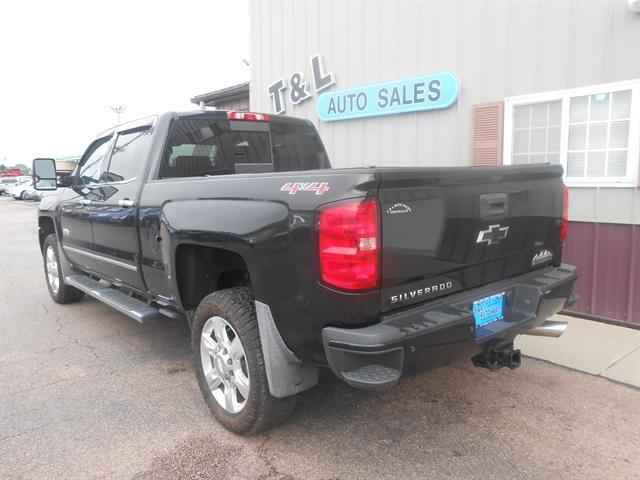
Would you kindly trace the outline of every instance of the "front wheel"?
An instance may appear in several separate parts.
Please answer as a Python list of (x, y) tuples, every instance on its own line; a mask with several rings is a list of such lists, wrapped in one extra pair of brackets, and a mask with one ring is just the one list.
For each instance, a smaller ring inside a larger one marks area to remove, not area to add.
[(83, 298), (84, 294), (83, 292), (73, 287), (66, 284), (62, 275), (62, 270), (60, 266), (59, 254), (58, 250), (57, 241), (55, 234), (49, 234), (45, 239), (43, 243), (43, 251), (45, 275), (50, 295), (55, 302), (62, 304), (77, 302)]
[(285, 420), (295, 408), (296, 397), (274, 398), (269, 391), (255, 310), (254, 300), (249, 289), (242, 287), (223, 290), (207, 295), (199, 305), (192, 323), (192, 345), (194, 365), (198, 382), (206, 403), (218, 421), (228, 430), (242, 434), (252, 434), (269, 428)]

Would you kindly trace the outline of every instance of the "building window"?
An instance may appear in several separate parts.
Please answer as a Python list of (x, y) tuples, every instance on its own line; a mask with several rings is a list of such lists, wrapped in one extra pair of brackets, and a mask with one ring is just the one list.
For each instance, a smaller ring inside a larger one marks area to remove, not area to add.
[(628, 152), (629, 148), (629, 134), (631, 107), (631, 89), (622, 91), (601, 93), (570, 98), (569, 133), (568, 141), (567, 178), (618, 178), (626, 176)]
[(561, 116), (562, 101), (552, 101), (530, 104), (516, 105), (513, 109), (513, 145), (512, 164), (543, 163), (559, 163)]
[(510, 98), (505, 100), (505, 143), (504, 164), (559, 163), (564, 166), (566, 183), (575, 186), (628, 186), (637, 184), (640, 149), (640, 80), (627, 82)]

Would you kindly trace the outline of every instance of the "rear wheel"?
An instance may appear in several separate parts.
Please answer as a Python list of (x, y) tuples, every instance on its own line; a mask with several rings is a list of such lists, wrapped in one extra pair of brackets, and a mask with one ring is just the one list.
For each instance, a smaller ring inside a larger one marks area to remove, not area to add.
[(60, 263), (56, 236), (53, 233), (48, 235), (43, 243), (44, 271), (50, 295), (55, 302), (63, 304), (76, 302), (83, 298), (84, 293), (77, 289), (64, 283)]
[(223, 290), (207, 295), (199, 305), (192, 323), (192, 347), (195, 371), (200, 388), (206, 402), (216, 419), (227, 429), (240, 434), (252, 434), (271, 427), (281, 422), (289, 416), (295, 407), (295, 396), (279, 399), (272, 396), (269, 391), (255, 310), (254, 301), (248, 288), (242, 287)]

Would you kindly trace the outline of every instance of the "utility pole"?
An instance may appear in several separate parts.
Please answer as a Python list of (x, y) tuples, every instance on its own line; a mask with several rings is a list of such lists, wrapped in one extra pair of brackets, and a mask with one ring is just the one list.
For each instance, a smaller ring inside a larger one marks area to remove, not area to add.
[(127, 108), (126, 106), (120, 105), (118, 106), (112, 106), (110, 107), (114, 113), (116, 113), (117, 117), (117, 121), (119, 125), (121, 123), (120, 118), (121, 113), (123, 113)]

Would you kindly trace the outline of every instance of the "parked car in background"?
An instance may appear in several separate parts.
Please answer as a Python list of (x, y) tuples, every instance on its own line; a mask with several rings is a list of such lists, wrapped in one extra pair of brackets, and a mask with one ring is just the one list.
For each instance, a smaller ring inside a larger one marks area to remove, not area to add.
[(8, 194), (15, 199), (23, 199), (21, 200), (27, 199), (29, 192), (34, 191), (33, 186), (33, 181), (27, 181), (29, 182), (24, 182), (16, 184), (8, 189)]
[(15, 177), (6, 177), (0, 179), (0, 195), (5, 195), (3, 194), (7, 193), (8, 188), (15, 186), (18, 182), (17, 178)]
[(41, 200), (43, 196), (43, 192), (38, 191), (34, 188), (33, 184), (32, 186), (26, 189), (23, 193), (23, 199), (28, 200), (36, 201), (40, 201)]

